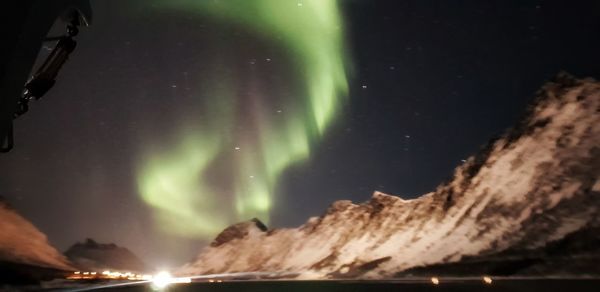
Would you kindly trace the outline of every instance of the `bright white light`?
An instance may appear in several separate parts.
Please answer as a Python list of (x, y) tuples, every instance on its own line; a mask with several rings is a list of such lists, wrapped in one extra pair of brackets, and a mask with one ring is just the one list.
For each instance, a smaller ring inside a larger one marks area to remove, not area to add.
[(152, 277), (153, 286), (157, 289), (163, 289), (167, 286), (171, 284), (178, 283), (191, 283), (191, 278), (187, 277), (180, 277), (178, 278), (172, 277), (170, 273), (166, 271), (162, 271)]
[(166, 271), (162, 271), (160, 272), (154, 276), (152, 280), (154, 285), (158, 288), (161, 289), (165, 288), (167, 285), (171, 284), (173, 279), (171, 275), (171, 274)]
[(440, 282), (438, 278), (437, 277), (433, 277), (432, 276), (431, 281), (434, 285), (438, 285)]
[(491, 277), (487, 276), (485, 276), (484, 275), (483, 280), (486, 284), (492, 284), (492, 282), (493, 282)]

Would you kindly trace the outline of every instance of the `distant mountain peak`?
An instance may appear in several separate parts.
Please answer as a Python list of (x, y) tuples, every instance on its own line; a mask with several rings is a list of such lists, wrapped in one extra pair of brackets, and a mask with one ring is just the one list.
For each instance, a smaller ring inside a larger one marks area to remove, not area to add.
[(65, 254), (70, 261), (80, 270), (97, 271), (106, 269), (111, 270), (139, 272), (146, 272), (152, 269), (148, 266), (127, 248), (121, 247), (113, 243), (99, 243), (89, 237), (85, 241), (76, 243), (67, 250)]
[(90, 249), (115, 249), (119, 248), (116, 244), (112, 243), (104, 244), (96, 242), (94, 239), (90, 238), (86, 238), (85, 241), (76, 243), (75, 246), (78, 246)]

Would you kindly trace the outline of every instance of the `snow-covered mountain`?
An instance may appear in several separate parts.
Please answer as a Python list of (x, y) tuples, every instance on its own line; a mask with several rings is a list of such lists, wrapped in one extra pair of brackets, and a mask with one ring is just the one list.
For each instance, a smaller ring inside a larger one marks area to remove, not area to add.
[(117, 246), (116, 244), (107, 244), (99, 243), (89, 238), (83, 242), (74, 244), (64, 253), (67, 257), (79, 270), (88, 271), (94, 271), (113, 270), (124, 272), (147, 272), (153, 270), (144, 263), (134, 254), (126, 248)]
[[(376, 191), (370, 201), (356, 205), (349, 201), (336, 201), (322, 216), (311, 218), (299, 228), (267, 230), (256, 221), (244, 222), (228, 228), (209, 246), (202, 251), (195, 262), (185, 265), (179, 270), (179, 274), (201, 274), (250, 271), (282, 271), (300, 274), (303, 278), (350, 277), (376, 278), (393, 276), (424, 266), (436, 267), (509, 255), (538, 254), (547, 255), (552, 247), (555, 253), (568, 254), (578, 246), (577, 238), (586, 242), (599, 242), (600, 206), (600, 83), (591, 79), (577, 80), (562, 73), (554, 81), (543, 86), (524, 119), (515, 127), (498, 139), (489, 143), (482, 151), (457, 168), (452, 179), (432, 192), (410, 201)], [(596, 248), (588, 257), (599, 256)]]
[(41, 232), (30, 222), (4, 203), (0, 201), (0, 262), (9, 263), (20, 264), (68, 271), (73, 269), (63, 255), (50, 245), (45, 234)]

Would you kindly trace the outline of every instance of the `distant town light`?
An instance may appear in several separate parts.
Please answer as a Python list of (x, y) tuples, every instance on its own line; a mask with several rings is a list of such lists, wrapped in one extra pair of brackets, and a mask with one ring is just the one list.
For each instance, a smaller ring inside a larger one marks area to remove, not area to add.
[[(152, 275), (142, 274), (138, 274), (130, 272), (122, 272), (106, 270), (101, 272), (97, 271), (91, 271), (87, 272), (79, 271), (73, 272), (73, 274), (66, 277), (66, 279), (73, 280), (79, 280), (100, 279), (125, 280), (138, 281), (144, 280), (147, 281), (152, 281), (153, 277)], [(173, 283), (186, 283), (191, 281), (190, 279), (182, 278), (174, 278)]]
[(440, 282), (438, 278), (437, 277), (433, 277), (432, 276), (431, 281), (434, 285), (438, 285)]

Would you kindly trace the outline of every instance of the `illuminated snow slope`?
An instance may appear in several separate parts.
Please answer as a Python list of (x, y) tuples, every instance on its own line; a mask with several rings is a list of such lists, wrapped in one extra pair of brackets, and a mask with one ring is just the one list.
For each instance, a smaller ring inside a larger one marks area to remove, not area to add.
[(532, 250), (557, 241), (574, 232), (599, 227), (600, 187), (600, 83), (590, 79), (577, 80), (562, 74), (555, 81), (544, 86), (526, 118), (515, 127), (455, 170), (453, 179), (436, 190), (417, 199), (409, 200), (376, 192), (370, 201), (358, 205), (348, 201), (336, 201), (322, 217), (312, 218), (298, 228), (263, 231), (253, 220), (230, 227), (213, 244), (202, 251), (195, 262), (186, 265), (179, 270), (180, 274), (198, 274), (247, 271), (279, 271), (298, 272), (304, 278), (317, 278), (349, 275), (370, 278), (390, 276), (416, 266), (456, 262), (467, 256), (486, 256), (513, 249)]
[(41, 232), (32, 224), (13, 210), (0, 201), (0, 262), (6, 262), (18, 264), (22, 264), (62, 270), (73, 270), (63, 255), (48, 243), (46, 235)]

